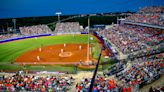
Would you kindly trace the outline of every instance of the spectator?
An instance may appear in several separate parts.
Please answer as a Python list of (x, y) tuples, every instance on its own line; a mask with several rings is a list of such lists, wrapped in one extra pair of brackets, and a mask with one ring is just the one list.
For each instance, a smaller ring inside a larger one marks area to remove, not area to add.
[(57, 22), (56, 27), (54, 32), (58, 34), (80, 34), (80, 26), (78, 22), (66, 22), (64, 23), (58, 23)]

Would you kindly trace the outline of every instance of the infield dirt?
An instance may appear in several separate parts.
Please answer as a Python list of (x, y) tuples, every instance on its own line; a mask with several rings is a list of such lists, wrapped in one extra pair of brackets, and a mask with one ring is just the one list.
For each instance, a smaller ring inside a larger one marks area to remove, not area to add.
[[(29, 50), (31, 51), (26, 52), (17, 58), (15, 62), (17, 64), (24, 64), (22, 65), (27, 64), (73, 64), (86, 63), (87, 57), (87, 44), (66, 44), (66, 46), (63, 45), (65, 44), (56, 44), (58, 45), (43, 46), (45, 47), (38, 48), (34, 50)], [(66, 57), (60, 56), (61, 50), (62, 48), (63, 50), (63, 52), (67, 52), (71, 53), (71, 55), (67, 57), (66, 55)], [(91, 53), (89, 57), (90, 59), (91, 61)], [(79, 47), (79, 46), (81, 46), (81, 51)]]

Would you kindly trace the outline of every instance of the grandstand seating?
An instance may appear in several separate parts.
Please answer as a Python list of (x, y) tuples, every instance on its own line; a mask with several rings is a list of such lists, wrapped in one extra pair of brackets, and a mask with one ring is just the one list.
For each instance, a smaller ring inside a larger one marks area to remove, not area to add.
[(115, 25), (112, 29), (101, 31), (100, 34), (105, 36), (121, 50), (119, 51), (121, 51), (125, 54), (130, 53), (141, 50), (145, 48), (147, 48), (151, 46), (156, 46), (163, 43), (163, 33), (162, 33), (164, 30), (156, 29), (145, 27), (134, 25)]
[(145, 7), (139, 10), (141, 11), (138, 12), (143, 13), (164, 13), (164, 7), (162, 6), (155, 6), (157, 7), (153, 6), (152, 7), (148, 6), (150, 7)]
[(4, 35), (0, 35), (0, 40), (1, 40), (12, 38), (19, 37), (21, 35), (19, 34), (6, 34)]
[[(121, 90), (122, 87), (117, 85), (117, 84), (114, 80), (109, 78), (105, 78), (104, 76), (97, 76), (97, 78), (95, 80), (95, 85), (93, 87), (93, 92), (122, 92), (122, 88)], [(83, 78), (82, 80), (81, 78), (81, 83), (79, 84), (77, 84), (77, 91), (79, 92), (83, 91), (81, 92), (88, 92), (90, 86), (91, 80), (90, 78)], [(127, 87), (127, 88), (130, 92), (131, 88), (129, 87)], [(124, 88), (126, 89), (126, 87)]]
[(51, 33), (51, 32), (50, 28), (46, 25), (36, 25), (34, 26), (29, 26), (21, 27), (19, 28), (22, 35), (31, 35), (42, 34)]
[(126, 18), (126, 21), (134, 22), (143, 23), (154, 25), (164, 26), (164, 7), (162, 6), (160, 7), (147, 7), (140, 10), (141, 11), (137, 13), (130, 16)]
[(29, 26), (19, 27), (20, 31), (20, 33), (12, 33), (8, 34), (0, 35), (0, 40), (3, 40), (13, 38), (26, 36), (37, 35), (44, 34), (48, 34), (52, 33), (51, 29), (46, 25), (37, 25), (33, 26)]
[[(126, 83), (128, 83), (132, 85), (134, 85), (134, 83), (137, 83), (141, 85), (139, 86), (143, 86), (145, 84), (150, 83), (154, 80), (158, 79), (162, 73), (161, 71), (163, 62), (162, 63), (162, 58), (157, 56), (159, 55), (157, 54), (158, 55), (153, 55), (146, 57), (138, 58), (132, 61), (133, 62), (132, 67), (128, 70), (123, 71), (116, 74), (116, 78), (117, 78), (122, 81)], [(162, 56), (164, 56), (163, 53)]]
[[(101, 30), (98, 31), (99, 34), (106, 38), (113, 44), (124, 54), (128, 55), (128, 57), (126, 60), (130, 59), (132, 66), (128, 69), (122, 69), (122, 71), (117, 71), (119, 72), (113, 71), (111, 69), (107, 71), (104, 71), (104, 74), (107, 75), (115, 74), (115, 78), (119, 80), (117, 81), (122, 81), (122, 83), (126, 85), (130, 85), (136, 88), (136, 84), (140, 86), (141, 87), (146, 84), (148, 84), (155, 80), (157, 80), (163, 72), (163, 60), (164, 54), (162, 53), (163, 51), (164, 41), (163, 43), (164, 37), (163, 38), (164, 34), (163, 35), (164, 30), (159, 28), (155, 28), (147, 27), (135, 24), (128, 24), (124, 23), (126, 24), (114, 24), (112, 28)], [(164, 12), (164, 7), (147, 7), (142, 9), (137, 13), (127, 17), (126, 21), (136, 22), (146, 24), (156, 25), (160, 26), (164, 26), (163, 14)], [(114, 69), (117, 68), (118, 67), (114, 67)]]
[(0, 77), (0, 91), (10, 91), (15, 92), (13, 91), (25, 92), (29, 91), (44, 92), (64, 92), (69, 90), (73, 81), (72, 77), (70, 77), (66, 75), (50, 76), (44, 76), (30, 75), (14, 74), (16, 75), (8, 76), (4, 76)]
[(55, 34), (80, 34), (80, 26), (78, 22), (66, 22), (62, 23), (57, 23), (56, 25), (55, 32), (54, 30)]
[[(104, 71), (104, 75), (97, 76), (94, 83), (93, 90), (95, 92), (132, 92), (132, 89), (136, 91), (141, 87), (146, 84), (150, 83), (154, 80), (157, 80), (163, 72), (162, 68), (163, 66), (164, 48), (163, 50), (164, 44), (164, 30), (160, 29), (131, 24), (115, 24), (112, 28), (99, 30), (98, 33), (106, 38), (113, 44), (124, 54), (128, 55), (127, 60), (133, 65), (128, 68), (123, 64), (118, 64), (114, 65), (114, 68), (110, 68), (106, 71)], [(44, 77), (38, 76), (31, 76), (16, 74), (12, 76), (6, 76), (0, 77), (0, 91), (54, 91), (56, 92), (67, 91), (73, 83), (72, 77), (64, 76), (48, 76)], [(137, 13), (127, 17), (126, 21), (136, 22), (149, 24), (153, 25), (164, 26), (164, 7), (147, 7), (142, 9)], [(51, 33), (51, 30), (45, 25), (35, 25), (37, 26), (20, 27), (21, 34), (14, 34), (0, 35), (0, 40), (6, 39), (14, 37), (31, 35), (44, 34)], [(64, 23), (57, 23), (53, 34), (80, 34), (80, 27), (78, 22), (66, 22)], [(83, 78), (76, 86), (76, 91), (81, 92), (88, 92), (91, 82), (91, 78)], [(106, 75), (111, 76), (109, 75), (113, 75), (117, 82), (110, 78), (106, 78)]]
[(120, 72), (124, 70), (126, 66), (124, 65), (126, 64), (121, 63), (117, 63), (113, 65), (108, 68), (108, 70), (103, 72), (104, 76), (106, 75), (111, 76), (109, 75), (113, 75)]
[(164, 86), (162, 85), (160, 86), (153, 88), (155, 87), (150, 87), (149, 90), (149, 92), (163, 92), (164, 90)]

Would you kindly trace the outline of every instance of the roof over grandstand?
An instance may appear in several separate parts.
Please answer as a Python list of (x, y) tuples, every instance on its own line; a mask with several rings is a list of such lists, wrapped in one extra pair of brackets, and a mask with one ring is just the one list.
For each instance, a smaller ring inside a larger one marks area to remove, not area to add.
[(25, 17), (44, 16), (55, 16), (55, 12), (59, 12), (58, 11), (62, 12), (62, 15), (67, 15), (82, 14), (101, 13), (119, 12), (134, 11), (132, 12), (137, 11), (141, 8), (147, 6), (164, 6), (164, 4), (163, 0), (1, 0), (0, 3), (0, 18), (12, 18)]

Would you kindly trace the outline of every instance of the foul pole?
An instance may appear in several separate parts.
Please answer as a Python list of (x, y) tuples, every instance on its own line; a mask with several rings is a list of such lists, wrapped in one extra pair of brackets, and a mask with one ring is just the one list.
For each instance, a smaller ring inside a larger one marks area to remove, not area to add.
[(88, 17), (88, 44), (87, 57), (87, 62), (88, 64), (90, 60), (89, 59), (90, 50), (89, 43), (89, 38), (90, 26), (90, 14)]

